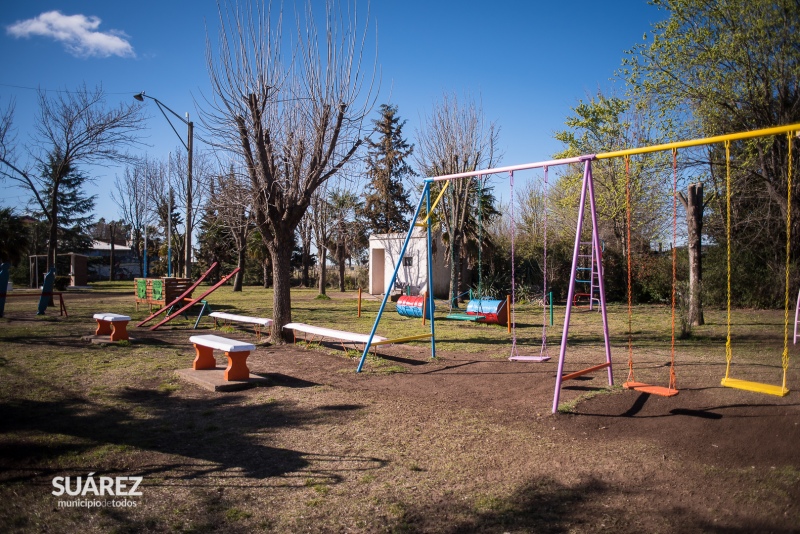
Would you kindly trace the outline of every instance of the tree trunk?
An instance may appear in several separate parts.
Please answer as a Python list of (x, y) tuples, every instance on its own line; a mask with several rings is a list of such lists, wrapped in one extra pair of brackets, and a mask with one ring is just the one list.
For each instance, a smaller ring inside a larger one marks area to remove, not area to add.
[[(267, 245), (272, 265), (274, 296), (273, 322), (271, 334), (273, 343), (281, 343), (290, 339), (283, 331), (283, 326), (292, 321), (290, 288), (291, 290), (291, 256), (284, 251), (291, 250), (292, 242), (292, 232), (283, 232), (277, 230), (274, 239)], [(281, 237), (288, 235), (288, 239)]]
[[(244, 273), (245, 269), (246, 255), (246, 246), (241, 246), (238, 251), (238, 257), (237, 266), (239, 270), (236, 274), (234, 279), (233, 290), (235, 292), (242, 292)], [(245, 242), (243, 239), (242, 241), (244, 244)]]
[(345, 259), (345, 247), (341, 243), (337, 250), (337, 257), (339, 272), (339, 288), (340, 292), (346, 292), (345, 283), (345, 272), (346, 268)]
[(112, 224), (108, 225), (109, 238), (110, 242), (109, 271), (109, 281), (114, 281), (115, 277), (114, 255), (115, 249), (115, 239), (116, 237), (115, 226), (112, 222)]
[(109, 281), (114, 281), (115, 277), (115, 267), (114, 262), (115, 260), (114, 255), (115, 249), (115, 245), (112, 236), (112, 240), (110, 244), (110, 258)]
[(318, 290), (320, 295), (326, 295), (327, 271), (326, 267), (327, 259), (327, 248), (323, 246), (324, 247), (320, 247), (319, 254), (320, 263), (319, 268), (319, 273)]
[(301, 230), (301, 245), (302, 249), (301, 262), (302, 266), (301, 273), (301, 287), (310, 287), (309, 273), (311, 262), (311, 238), (310, 231)]
[(452, 230), (450, 238), (451, 263), (450, 268), (450, 288), (452, 309), (453, 307), (455, 309), (459, 307), (460, 284), (459, 286), (460, 274), (460, 268), (461, 262), (459, 261), (461, 252), (460, 239), (460, 231)]
[(263, 285), (264, 289), (268, 289), (270, 286), (270, 278), (271, 262), (268, 255), (262, 262), (263, 278)]
[(304, 246), (302, 257), (301, 283), (302, 287), (309, 287), (310, 285), (309, 275), (310, 259), (310, 252), (306, 251)]
[(144, 272), (143, 271), (142, 260), (142, 256), (140, 248), (141, 242), (141, 231), (135, 228), (134, 232), (134, 236), (132, 246), (136, 260), (140, 268), (140, 273)]
[(687, 195), (685, 199), (681, 193), (679, 197), (685, 208), (687, 214), (689, 270), (689, 324), (693, 326), (699, 326), (704, 324), (704, 318), (702, 304), (702, 260), (701, 239), (703, 223), (703, 187), (702, 182), (688, 185)]
[(51, 196), (51, 207), (49, 233), (48, 242), (47, 265), (48, 272), (52, 267), (56, 266), (57, 248), (58, 215), (57, 196), (57, 186), (54, 186), (52, 195)]

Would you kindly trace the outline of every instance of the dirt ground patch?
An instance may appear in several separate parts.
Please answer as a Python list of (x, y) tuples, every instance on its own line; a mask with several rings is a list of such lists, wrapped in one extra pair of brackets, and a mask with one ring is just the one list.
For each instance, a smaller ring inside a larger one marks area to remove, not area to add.
[[(557, 357), (544, 364), (513, 363), (495, 356), (449, 351), (445, 342), (433, 362), (425, 345), (389, 347), (359, 375), (354, 373), (356, 361), (334, 348), (260, 344), (248, 361), (252, 372), (268, 377), (270, 385), (237, 393), (215, 394), (176, 380), (173, 370), (190, 365), (192, 355), (187, 324), (152, 331), (130, 328), (138, 343), (116, 347), (89, 346), (79, 338), (91, 329), (81, 306), (115, 305), (117, 296), (94, 293), (82, 304), (73, 296), (70, 319), (9, 313), (0, 326), (0, 398), (3, 416), (0, 421), (0, 527), (7, 532), (207, 532), (298, 531), (323, 532), (795, 532), (800, 530), (800, 411), (797, 390), (782, 398), (720, 387), (725, 360), (696, 358), (678, 365), (679, 396), (666, 398), (608, 387), (604, 371), (566, 384), (560, 400), (570, 411), (551, 415)], [(142, 476), (143, 482), (135, 507), (65, 508), (51, 492), (53, 476), (86, 477), (90, 472), (100, 476)], [(638, 371), (648, 379), (667, 376), (668, 347), (642, 351)], [(598, 364), (603, 346), (578, 342), (568, 351), (567, 370)], [(777, 382), (774, 358), (768, 364), (746, 361), (735, 367), (737, 374)], [(614, 346), (615, 382), (621, 384), (627, 374), (625, 346)], [(800, 384), (793, 347), (789, 386)], [(720, 340), (710, 340), (697, 350), (719, 352)], [(234, 337), (254, 340), (253, 335), (238, 331)]]

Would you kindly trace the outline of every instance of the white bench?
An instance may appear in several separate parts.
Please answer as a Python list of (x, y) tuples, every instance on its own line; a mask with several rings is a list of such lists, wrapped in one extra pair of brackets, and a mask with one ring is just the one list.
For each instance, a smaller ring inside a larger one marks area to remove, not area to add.
[[(300, 323), (288, 323), (283, 328), (293, 330), (294, 339), (296, 343), (297, 337), (297, 332), (301, 332), (312, 335), (311, 342), (316, 338), (326, 338), (338, 340), (342, 343), (342, 347), (346, 353), (346, 348), (343, 342), (349, 342), (365, 344), (369, 341), (369, 335), (350, 332)], [(372, 340), (373, 344), (387, 340), (387, 338), (381, 336), (375, 335)], [(304, 335), (304, 340), (308, 340)]]
[(97, 322), (97, 327), (95, 335), (110, 335), (110, 341), (115, 341), (128, 340), (127, 324), (132, 318), (128, 316), (112, 313), (97, 313), (92, 316)]
[(201, 335), (199, 336), (191, 336), (189, 340), (193, 343), (196, 350), (196, 357), (193, 363), (193, 370), (216, 369), (216, 363), (213, 353), (213, 349), (223, 351), (228, 359), (228, 365), (224, 373), (225, 381), (238, 380), (247, 380), (250, 375), (246, 362), (251, 351), (255, 350), (255, 345), (214, 335)]
[(268, 327), (272, 325), (273, 320), (268, 318), (262, 318), (246, 316), (222, 312), (213, 312), (208, 315), (214, 319), (214, 328), (217, 329), (218, 320), (225, 322), (238, 322), (242, 323), (253, 324), (257, 339), (261, 339), (261, 327)]

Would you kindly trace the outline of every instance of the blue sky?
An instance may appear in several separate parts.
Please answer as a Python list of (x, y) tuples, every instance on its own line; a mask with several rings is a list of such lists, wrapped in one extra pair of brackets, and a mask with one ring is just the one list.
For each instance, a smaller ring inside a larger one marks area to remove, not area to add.
[[(562, 128), (571, 107), (599, 89), (611, 91), (614, 72), (619, 68), (626, 49), (630, 49), (665, 13), (639, 0), (610, 3), (593, 1), (549, 2), (496, 0), (492, 2), (465, 1), (372, 0), (369, 43), (373, 43), (376, 28), (381, 85), (378, 103), (390, 101), (398, 106), (400, 116), (408, 121), (405, 132), (411, 142), (422, 119), (443, 93), (470, 94), (481, 101), (486, 118), (501, 126), (500, 143), (506, 165), (545, 160), (560, 148), (552, 133)], [(144, 90), (180, 114), (188, 111), (193, 119), (197, 117), (195, 102), (202, 103), (202, 94), (209, 94), (205, 57), (206, 31), (216, 37), (216, 2), (207, 0), (151, 2), (37, 1), (8, 2), (0, 14), (0, 62), (0, 107), (13, 98), (16, 102), (16, 123), (19, 140), (24, 142), (32, 129), (37, 108), (35, 88), (54, 90), (102, 84), (112, 103), (131, 100), (133, 94)], [(179, 140), (151, 102), (146, 151), (152, 156), (165, 158), (169, 150), (181, 150)], [(97, 182), (89, 190), (98, 195), (96, 214), (108, 218), (119, 218), (107, 192), (121, 167), (90, 169)], [(23, 208), (27, 198), (25, 192), (5, 187), (1, 204)], [(39, 17), (55, 10), (63, 16)], [(366, 56), (368, 63), (375, 56), (370, 51)], [(362, 11), (367, 2), (358, 2)]]

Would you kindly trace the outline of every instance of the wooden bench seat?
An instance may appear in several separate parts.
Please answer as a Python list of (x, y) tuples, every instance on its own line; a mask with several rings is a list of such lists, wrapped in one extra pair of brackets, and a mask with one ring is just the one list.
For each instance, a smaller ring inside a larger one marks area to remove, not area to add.
[[(346, 348), (343, 342), (349, 342), (365, 344), (369, 341), (369, 335), (350, 332), (300, 323), (288, 323), (283, 328), (293, 330), (295, 342), (297, 341), (297, 332), (311, 335), (311, 343), (316, 338), (327, 338), (336, 340), (342, 342), (342, 347), (346, 352)], [(372, 341), (374, 343), (389, 339), (381, 336), (375, 335)], [(304, 337), (304, 340), (308, 341), (308, 339)]]
[(214, 328), (216, 329), (218, 324), (218, 320), (225, 323), (236, 322), (250, 324), (254, 324), (254, 329), (258, 339), (260, 340), (261, 336), (261, 327), (268, 327), (272, 325), (273, 319), (246, 316), (222, 312), (213, 312), (208, 315), (214, 319)]
[(193, 370), (216, 369), (216, 362), (213, 354), (213, 350), (223, 351), (228, 359), (228, 365), (224, 373), (225, 381), (238, 380), (247, 380), (250, 375), (246, 362), (251, 351), (255, 350), (255, 345), (214, 335), (190, 336), (190, 341), (196, 349), (196, 357), (193, 363)]
[(97, 322), (97, 328), (95, 334), (96, 336), (106, 335), (110, 335), (110, 341), (115, 341), (128, 340), (127, 324), (132, 318), (128, 316), (112, 313), (97, 313), (92, 316)]

